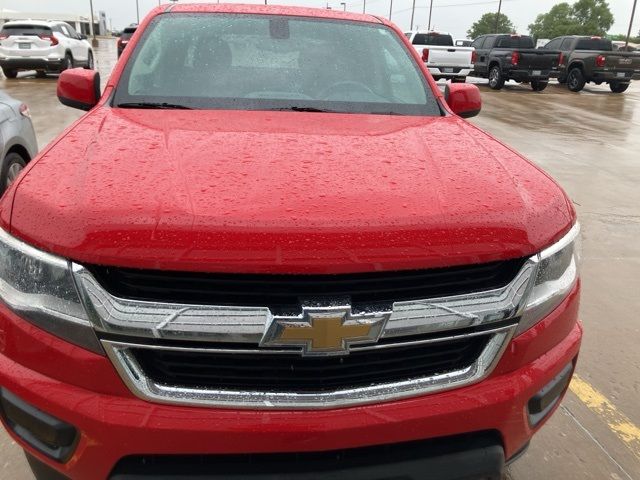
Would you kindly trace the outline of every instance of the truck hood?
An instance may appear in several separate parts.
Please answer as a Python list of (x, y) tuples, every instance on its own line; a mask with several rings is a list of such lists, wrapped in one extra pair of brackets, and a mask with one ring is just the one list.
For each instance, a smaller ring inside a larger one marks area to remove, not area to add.
[(293, 273), (331, 273), (439, 267), (482, 262), (532, 255), (558, 238), (572, 225), (574, 213), (564, 193), (548, 176), (492, 138), (457, 117), (420, 117), (279, 112), (128, 110), (103, 107), (84, 117), (34, 162), (14, 192), (10, 226), (12, 234), (37, 247), (82, 263), (191, 271)]

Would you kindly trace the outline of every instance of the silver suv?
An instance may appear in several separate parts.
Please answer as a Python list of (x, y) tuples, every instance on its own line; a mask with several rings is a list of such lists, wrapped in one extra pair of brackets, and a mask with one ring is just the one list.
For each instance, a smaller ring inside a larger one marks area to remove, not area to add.
[(38, 150), (35, 133), (31, 120), (28, 107), (23, 103), (0, 91), (0, 195), (12, 184), (30, 160), (34, 158)]
[(77, 67), (94, 68), (94, 56), (90, 43), (86, 40), (86, 36), (79, 34), (68, 23), (51, 21), (29, 21), (6, 22), (0, 31), (0, 66), (7, 78), (15, 78), (19, 70), (36, 70), (38, 76), (44, 76), (48, 73), (58, 73), (69, 68)]

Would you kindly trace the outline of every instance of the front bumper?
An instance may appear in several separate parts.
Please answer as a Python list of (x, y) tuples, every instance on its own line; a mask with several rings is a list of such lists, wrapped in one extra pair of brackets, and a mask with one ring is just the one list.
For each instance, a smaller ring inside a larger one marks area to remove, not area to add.
[[(27, 445), (14, 434), (14, 438), (33, 456), (74, 480), (106, 480), (121, 460), (130, 456), (221, 455), (240, 454), (326, 452), (382, 445), (389, 445), (475, 433), (494, 432), (500, 440), (504, 458), (509, 459), (517, 454), (544, 422), (532, 426), (527, 409), (528, 401), (577, 357), (583, 330), (577, 320), (578, 290), (577, 286), (570, 296), (542, 322), (513, 340), (492, 375), (480, 383), (455, 390), (398, 401), (351, 408), (315, 411), (266, 411), (219, 409), (153, 404), (136, 398), (128, 391), (107, 359), (60, 340), (22, 320), (0, 306), (0, 385), (30, 404), (76, 427), (81, 432), (74, 455), (65, 463), (55, 462)], [(297, 479), (312, 478), (297, 472)], [(349, 470), (342, 470), (343, 477), (351, 474)]]
[(62, 68), (63, 59), (57, 58), (52, 59), (47, 57), (6, 57), (4, 58), (0, 58), (0, 67), (4, 69), (23, 70), (45, 70), (49, 72), (57, 72)]

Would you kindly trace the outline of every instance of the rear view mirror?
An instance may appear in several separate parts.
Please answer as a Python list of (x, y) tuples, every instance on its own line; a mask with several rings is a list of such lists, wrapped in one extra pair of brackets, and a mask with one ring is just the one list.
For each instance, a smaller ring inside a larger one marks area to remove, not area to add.
[(67, 106), (87, 111), (94, 107), (98, 102), (100, 98), (100, 77), (98, 71), (79, 68), (64, 70), (60, 75), (57, 86), (57, 95), (61, 103)]
[(474, 117), (480, 113), (482, 106), (482, 102), (480, 92), (477, 86), (469, 84), (462, 84), (450, 83), (446, 85), (445, 94), (445, 99), (448, 105), (453, 112), (461, 117), (466, 118)]

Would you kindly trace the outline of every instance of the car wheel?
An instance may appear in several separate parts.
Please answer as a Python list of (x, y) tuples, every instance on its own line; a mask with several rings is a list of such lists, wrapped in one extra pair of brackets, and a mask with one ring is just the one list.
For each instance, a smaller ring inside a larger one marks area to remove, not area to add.
[(13, 183), (26, 166), (27, 162), (22, 156), (17, 153), (9, 153), (5, 158), (2, 164), (2, 168), (0, 170), (0, 195), (4, 193), (9, 186)]
[(567, 80), (567, 85), (570, 91), (575, 92), (579, 92), (585, 87), (586, 81), (582, 72), (581, 69), (576, 67), (571, 70), (568, 75)]
[(530, 83), (533, 91), (540, 92), (546, 89), (548, 85), (548, 81), (534, 80), (533, 79)]
[(85, 68), (90, 70), (94, 70), (95, 68), (95, 64), (93, 55), (92, 51), (89, 51), (88, 54), (87, 66)]
[(74, 64), (72, 56), (68, 53), (67, 52), (64, 59), (61, 67), (60, 72), (62, 72), (66, 70), (74, 68)]
[(630, 84), (628, 83), (615, 82), (611, 82), (609, 85), (610, 88), (613, 93), (624, 93), (628, 88)]
[(499, 90), (503, 88), (505, 81), (504, 77), (501, 70), (500, 66), (495, 65), (490, 69), (489, 76), (489, 87), (495, 90)]
[(2, 68), (3, 72), (6, 78), (11, 79), (13, 79), (17, 77), (17, 70)]

